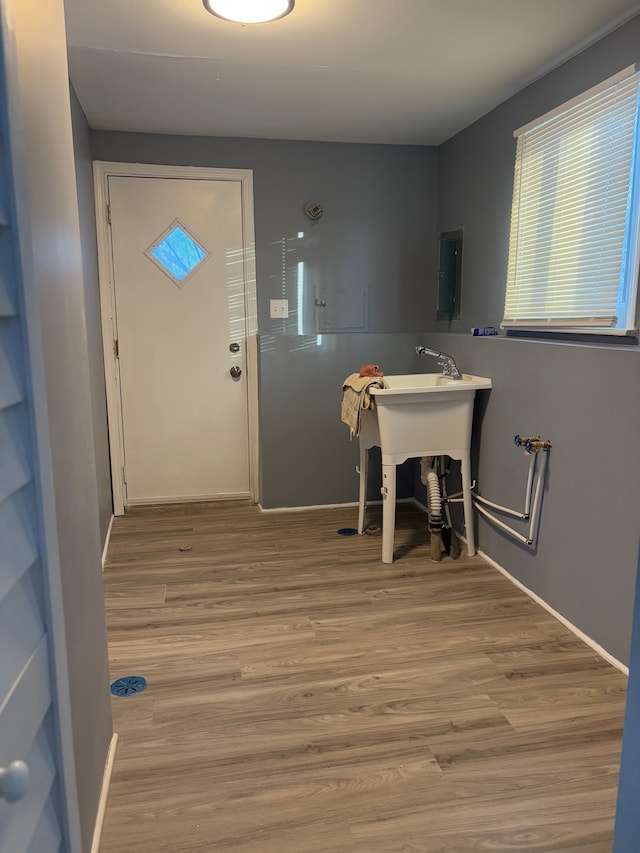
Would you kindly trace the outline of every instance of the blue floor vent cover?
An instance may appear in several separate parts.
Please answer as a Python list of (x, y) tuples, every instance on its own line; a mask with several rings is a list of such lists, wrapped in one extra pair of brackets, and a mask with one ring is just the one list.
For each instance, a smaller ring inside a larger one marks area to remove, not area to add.
[(128, 696), (139, 693), (145, 689), (147, 685), (146, 678), (139, 676), (127, 676), (116, 680), (110, 685), (111, 693), (115, 696)]

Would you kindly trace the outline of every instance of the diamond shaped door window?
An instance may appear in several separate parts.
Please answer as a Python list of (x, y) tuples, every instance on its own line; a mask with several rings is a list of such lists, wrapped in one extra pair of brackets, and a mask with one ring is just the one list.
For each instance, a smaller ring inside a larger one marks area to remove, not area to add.
[(176, 219), (152, 244), (145, 252), (146, 256), (179, 287), (183, 286), (186, 281), (208, 258), (210, 254), (196, 239), (183, 224)]

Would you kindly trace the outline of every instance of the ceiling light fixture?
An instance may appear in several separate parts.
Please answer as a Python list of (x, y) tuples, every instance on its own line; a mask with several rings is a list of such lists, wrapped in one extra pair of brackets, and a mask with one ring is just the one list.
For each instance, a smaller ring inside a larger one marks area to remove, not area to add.
[(294, 8), (295, 0), (203, 0), (205, 8), (212, 14), (225, 20), (245, 24), (261, 23), (276, 20), (289, 14)]

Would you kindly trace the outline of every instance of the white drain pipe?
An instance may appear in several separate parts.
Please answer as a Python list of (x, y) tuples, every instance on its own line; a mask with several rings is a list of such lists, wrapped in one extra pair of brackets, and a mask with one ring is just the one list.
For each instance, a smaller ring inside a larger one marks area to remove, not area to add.
[(472, 490), (472, 495), (475, 501), (504, 513), (525, 521), (529, 519), (534, 472), (536, 465), (537, 453), (530, 453), (530, 459), (528, 477), (525, 498), (525, 506), (524, 511), (514, 510), (495, 503), (481, 496)]

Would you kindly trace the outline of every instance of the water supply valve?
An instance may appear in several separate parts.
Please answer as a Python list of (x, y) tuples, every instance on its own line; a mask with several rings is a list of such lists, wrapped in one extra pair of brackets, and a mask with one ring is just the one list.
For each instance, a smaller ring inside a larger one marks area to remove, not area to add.
[(546, 440), (541, 440), (539, 436), (532, 436), (522, 437), (519, 435), (514, 436), (514, 442), (517, 447), (522, 447), (526, 454), (537, 453), (541, 450), (548, 450), (552, 445), (550, 441)]

